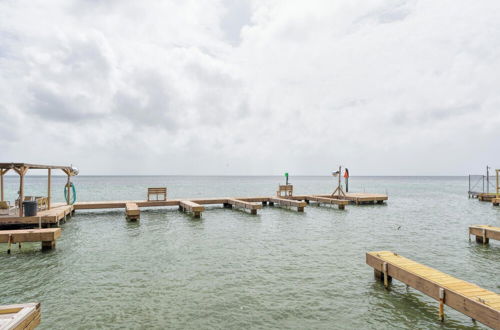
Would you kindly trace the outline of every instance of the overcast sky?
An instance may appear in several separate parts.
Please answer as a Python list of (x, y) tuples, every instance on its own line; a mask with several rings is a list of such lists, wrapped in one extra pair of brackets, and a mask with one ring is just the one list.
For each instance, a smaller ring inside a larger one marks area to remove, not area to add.
[(28, 162), (78, 166), (83, 174), (281, 174), (286, 171), (292, 174), (329, 175), (337, 165), (348, 166), (352, 175), (458, 175), (482, 172), (487, 164), (500, 169), (500, 0), (388, 1), (345, 0), (305, 1), (180, 1), (0, 0), (0, 162)]

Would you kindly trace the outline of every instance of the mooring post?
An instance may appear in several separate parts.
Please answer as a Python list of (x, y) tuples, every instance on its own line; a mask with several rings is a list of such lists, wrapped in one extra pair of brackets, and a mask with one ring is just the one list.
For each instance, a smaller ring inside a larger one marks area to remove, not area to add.
[(8, 246), (7, 253), (10, 254), (11, 252), (12, 236), (12, 234), (9, 234), (8, 239)]
[(389, 284), (388, 274), (387, 267), (388, 269), (387, 262), (384, 262), (383, 265), (384, 284), (385, 287), (388, 288)]
[(444, 320), (444, 306), (445, 292), (443, 288), (439, 288), (439, 318), (442, 323)]

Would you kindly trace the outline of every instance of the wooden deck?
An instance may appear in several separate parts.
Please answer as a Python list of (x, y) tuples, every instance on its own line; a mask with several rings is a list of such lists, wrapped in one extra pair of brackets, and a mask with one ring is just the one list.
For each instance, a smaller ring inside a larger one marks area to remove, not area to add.
[(187, 212), (191, 212), (195, 218), (197, 218), (201, 217), (202, 212), (205, 210), (204, 206), (189, 200), (181, 200), (179, 204), (179, 210)]
[(469, 236), (473, 234), (476, 238), (476, 242), (484, 244), (488, 244), (489, 243), (489, 239), (499, 240), (500, 242), (500, 227), (495, 227), (487, 225), (474, 225), (469, 227)]
[(444, 317), (443, 305), (447, 305), (464, 314), (486, 325), (495, 329), (500, 329), (500, 295), (494, 292), (486, 290), (474, 284), (458, 279), (439, 271), (408, 259), (389, 251), (379, 251), (366, 253), (366, 263), (374, 268), (375, 276), (384, 280), (384, 283), (387, 287), (392, 278), (396, 279), (424, 293), (440, 302), (439, 316), (442, 320)]
[(125, 210), (127, 219), (134, 221), (138, 220), (140, 217), (140, 210), (137, 204), (135, 203), (126, 203), (125, 206)]
[(235, 207), (245, 209), (249, 209), (251, 214), (257, 214), (257, 210), (262, 209), (262, 204), (257, 202), (250, 202), (237, 199), (229, 199), (228, 198), (227, 203), (223, 203), (224, 207), (228, 208)]
[(480, 193), (477, 195), (477, 199), (480, 201), (490, 202), (497, 197), (496, 194), (497, 193)]
[(0, 230), (0, 243), (5, 243), (9, 244), (8, 253), (10, 253), (10, 248), (11, 244), (19, 243), (20, 248), (21, 247), (20, 243), (29, 242), (42, 242), (42, 250), (50, 249), (55, 248), (56, 241), (61, 235), (61, 228), (43, 228), (41, 229), (31, 229), (9, 230)]
[(29, 303), (25, 304), (21, 304), (0, 306), (0, 330), (11, 330), (34, 329), (40, 324), (41, 320), (41, 309), (39, 303)]
[(50, 210), (46, 210), (38, 211), (37, 216), (24, 217), (14, 216), (13, 215), (7, 216), (0, 216), (0, 227), (3, 226), (21, 225), (24, 226), (37, 226), (41, 224), (42, 226), (55, 225), (59, 225), (59, 223), (72, 213), (74, 209), (74, 205), (68, 205), (61, 203), (52, 204), (52, 205)]
[(307, 203), (311, 202), (315, 202), (320, 205), (323, 204), (333, 205), (337, 205), (339, 209), (344, 210), (346, 205), (347, 205), (351, 202), (349, 200), (332, 198), (330, 197), (326, 197), (314, 195), (303, 195), (301, 196), (293, 196), (292, 199), (297, 200), (302, 200), (306, 202)]
[(268, 203), (272, 206), (275, 204), (282, 206), (289, 207), (296, 207), (298, 212), (304, 212), (304, 209), (307, 205), (307, 203), (302, 201), (293, 200), (293, 199), (286, 198), (270, 197)]

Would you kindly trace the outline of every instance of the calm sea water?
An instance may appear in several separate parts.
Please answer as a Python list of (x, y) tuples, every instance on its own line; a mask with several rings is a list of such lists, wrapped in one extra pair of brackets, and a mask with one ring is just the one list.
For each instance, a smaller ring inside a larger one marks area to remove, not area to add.
[[(0, 304), (42, 302), (42, 329), (81, 329), (104, 328), (260, 329), (279, 328), (314, 329), (448, 329), (483, 328), (462, 314), (445, 307), (446, 320), (442, 325), (437, 319), (437, 302), (395, 280), (389, 292), (373, 279), (373, 271), (365, 262), (365, 251), (390, 250), (496, 292), (500, 292), (500, 242), (492, 241), (487, 247), (468, 241), (467, 227), (472, 224), (488, 224), (500, 226), (500, 207), (467, 199), (467, 177), (351, 177), (350, 191), (389, 193), (388, 205), (348, 206), (344, 212), (334, 208), (309, 206), (304, 213), (268, 206), (256, 216), (240, 211), (211, 207), (197, 220), (172, 208), (142, 210), (139, 223), (126, 222), (123, 210), (91, 212), (80, 211), (62, 227), (63, 233), (54, 251), (41, 252), (39, 243), (27, 244), (7, 256), (5, 244), (0, 245)], [(134, 199), (145, 199), (146, 188), (150, 186), (168, 186), (170, 198), (185, 197), (257, 196), (273, 195), (282, 177), (91, 177), (81, 176), (74, 179), (79, 201)], [(334, 185), (332, 177), (292, 177), (296, 193), (330, 193)], [(27, 177), (27, 195), (45, 194), (46, 177)], [(18, 177), (6, 177), (7, 197), (13, 201), (17, 189)], [(54, 184), (54, 199), (62, 202), (65, 177), (57, 177)]]

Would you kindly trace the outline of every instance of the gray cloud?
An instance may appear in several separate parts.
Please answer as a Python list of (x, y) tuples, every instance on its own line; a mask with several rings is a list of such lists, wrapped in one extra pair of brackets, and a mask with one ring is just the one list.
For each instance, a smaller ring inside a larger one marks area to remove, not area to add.
[[(283, 168), (295, 173), (323, 174), (339, 163), (346, 164), (357, 174), (460, 174), (466, 172), (470, 163), (466, 151), (475, 147), (476, 140), (500, 141), (500, 100), (497, 89), (500, 84), (500, 48), (498, 3), (493, 0), (476, 3), (465, 1), (335, 1), (319, 0), (306, 3), (259, 0), (190, 2), (162, 1), (129, 2), (125, 1), (90, 2), (81, 0), (47, 2), (19, 0), (14, 2), (0, 2), (0, 140), (4, 161), (20, 160), (27, 153), (44, 159), (78, 164), (84, 173), (105, 173), (117, 167), (123, 173), (136, 173), (138, 168), (146, 168), (153, 173), (236, 174), (282, 173)], [(479, 162), (500, 163), (500, 155), (490, 150), (495, 145), (487, 143)], [(437, 140), (443, 147), (438, 158), (434, 150)], [(52, 147), (42, 155), (38, 152), (48, 143)], [(128, 159), (129, 148), (135, 149), (135, 159)], [(90, 155), (99, 156), (100, 169)]]

